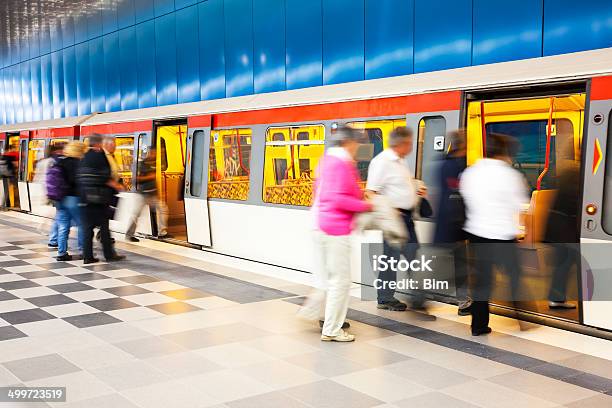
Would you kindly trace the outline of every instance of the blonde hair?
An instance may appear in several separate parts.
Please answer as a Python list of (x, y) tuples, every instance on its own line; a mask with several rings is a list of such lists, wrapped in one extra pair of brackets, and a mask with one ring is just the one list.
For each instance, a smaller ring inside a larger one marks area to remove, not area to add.
[(86, 147), (84, 143), (79, 141), (72, 141), (64, 147), (63, 152), (66, 157), (70, 157), (78, 159), (82, 158), (86, 150)]

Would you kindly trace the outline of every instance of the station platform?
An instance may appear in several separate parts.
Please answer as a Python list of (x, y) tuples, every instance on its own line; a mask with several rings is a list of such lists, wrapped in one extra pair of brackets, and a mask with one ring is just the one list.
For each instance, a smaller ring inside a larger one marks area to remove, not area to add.
[(458, 317), (454, 306), (432, 302), (430, 312), (438, 318), (426, 321), (420, 313), (380, 311), (373, 302), (360, 301), (356, 287), (348, 316), (357, 342), (348, 344), (321, 343), (318, 324), (295, 317), (300, 304), (309, 291), (310, 275), (151, 240), (127, 244), (117, 235), (117, 250), (128, 257), (124, 262), (83, 265), (81, 261), (57, 262), (46, 244), (46, 237), (37, 231), (35, 216), (7, 212), (0, 214), (0, 387), (19, 385), (67, 387), (67, 403), (0, 403), (0, 407), (106, 407), (121, 408), (212, 407), (216, 408), (435, 407), (570, 407), (591, 408), (612, 406), (612, 341), (530, 323), (521, 325), (506, 317), (492, 316), (493, 334), (473, 338), (469, 332), (469, 317)]

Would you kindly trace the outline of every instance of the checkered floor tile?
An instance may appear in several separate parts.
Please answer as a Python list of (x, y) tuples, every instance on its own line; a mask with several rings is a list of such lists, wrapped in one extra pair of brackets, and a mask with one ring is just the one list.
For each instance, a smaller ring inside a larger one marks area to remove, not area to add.
[(0, 341), (27, 335), (18, 329), (20, 324), (56, 319), (61, 319), (79, 328), (103, 325), (129, 320), (136, 320), (192, 312), (202, 308), (186, 302), (209, 297), (208, 293), (125, 268), (123, 263), (100, 263), (84, 266), (82, 261), (59, 262), (54, 259), (56, 252), (37, 240), (0, 241)]

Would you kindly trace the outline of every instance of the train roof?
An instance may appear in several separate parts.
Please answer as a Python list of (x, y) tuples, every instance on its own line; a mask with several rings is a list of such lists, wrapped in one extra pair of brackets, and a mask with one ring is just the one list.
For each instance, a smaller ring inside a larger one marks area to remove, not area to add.
[(16, 133), (22, 131), (52, 129), (67, 128), (81, 125), (85, 121), (95, 115), (95, 114), (81, 116), (47, 120), (7, 125), (0, 126), (0, 133)]

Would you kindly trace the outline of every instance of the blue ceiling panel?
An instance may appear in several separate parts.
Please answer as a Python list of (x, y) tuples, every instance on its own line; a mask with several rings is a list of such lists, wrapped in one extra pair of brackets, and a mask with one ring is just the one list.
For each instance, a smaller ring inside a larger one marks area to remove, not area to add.
[(227, 97), (246, 95), (253, 93), (253, 28), (252, 15), (253, 9), (251, 0), (224, 0), (224, 7), (225, 32), (226, 94)]
[(118, 33), (114, 32), (103, 37), (104, 58), (104, 62), (106, 77), (106, 97), (105, 99), (107, 112), (117, 111), (121, 109), (120, 76), (119, 40)]
[(32, 59), (29, 61), (30, 65), (31, 85), (31, 93), (32, 115), (32, 120), (37, 121), (41, 120), (43, 115), (42, 110), (42, 105), (41, 101), (42, 97), (41, 78), (41, 67), (40, 58), (38, 57)]
[(476, 65), (539, 57), (542, 52), (542, 26), (543, 0), (506, 0), (492, 2), (488, 0), (474, 0), (473, 52), (472, 63)]
[(135, 14), (135, 5), (134, 0), (120, 0), (117, 6), (117, 25), (118, 29), (121, 29), (132, 26), (136, 23)]
[(89, 62), (90, 72), (91, 94), (91, 112), (105, 112), (106, 108), (106, 80), (104, 58), (104, 49), (102, 36), (89, 41)]
[(440, 0), (436, 1), (424, 0), (415, 0), (415, 30), (414, 71), (416, 73), (462, 67), (471, 65), (472, 34), (472, 0)]
[(200, 101), (200, 80), (199, 57), (199, 35), (198, 28), (199, 18), (197, 6), (189, 6), (191, 7), (181, 9), (176, 12), (176, 32), (177, 48), (176, 52), (177, 70), (178, 92), (178, 102), (181, 103)]
[(77, 116), (78, 114), (77, 77), (76, 72), (76, 64), (75, 47), (71, 46), (63, 50), (63, 65), (65, 112), (66, 116)]
[[(413, 24), (414, 16), (414, 0), (365, 0), (365, 79), (379, 78), (409, 74), (413, 72), (414, 29)], [(395, 21), (402, 21), (395, 25)]]
[(53, 118), (57, 119), (63, 117), (65, 114), (64, 85), (63, 64), (63, 51), (58, 51), (51, 54), (52, 70), (52, 84), (53, 106)]
[(138, 108), (138, 87), (137, 52), (136, 31), (135, 27), (128, 27), (119, 31), (119, 63), (121, 94), (121, 109), (124, 110)]
[(89, 59), (89, 47), (88, 43), (75, 44), (75, 57), (77, 65), (76, 73), (77, 81), (77, 91), (78, 115), (85, 115), (91, 113), (91, 89), (90, 82)]
[(173, 104), (177, 103), (177, 69), (176, 46), (176, 25), (175, 14), (171, 13), (155, 19), (155, 42), (157, 97), (157, 106)]
[(201, 100), (225, 98), (225, 50), (224, 19), (223, 0), (209, 0), (198, 5), (199, 21), (199, 47), (200, 69), (200, 96)]
[(254, 89), (255, 93), (271, 92), (285, 90), (285, 60), (286, 56), (285, 37), (285, 0), (258, 0), (253, 3), (254, 59)]
[(137, 51), (138, 89), (138, 107), (141, 108), (156, 106), (157, 102), (156, 89), (157, 91), (156, 82), (155, 37), (155, 24), (152, 19), (136, 26)]
[(322, 48), (322, 7), (321, 0), (304, 1), (300, 0), (286, 0), (286, 89), (295, 89), (322, 85), (323, 81)]
[(364, 14), (364, 0), (323, 0), (323, 85), (364, 80)]
[(564, 0), (546, 0), (544, 15), (544, 56), (602, 48), (612, 47), (612, 0), (589, 0), (578, 3), (574, 1)]

